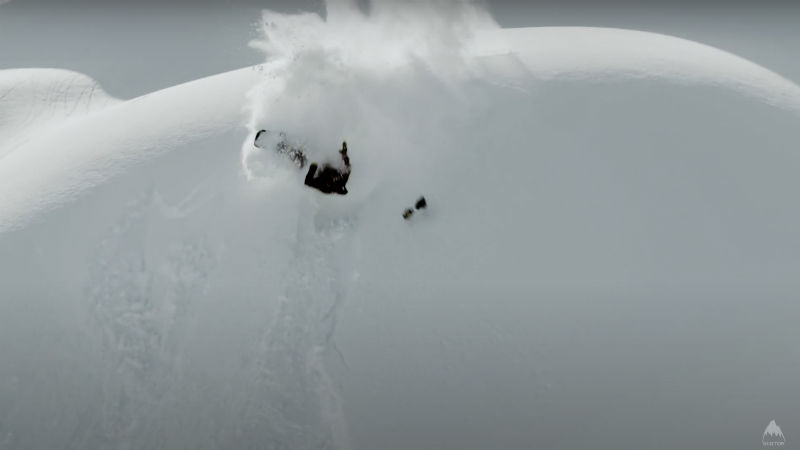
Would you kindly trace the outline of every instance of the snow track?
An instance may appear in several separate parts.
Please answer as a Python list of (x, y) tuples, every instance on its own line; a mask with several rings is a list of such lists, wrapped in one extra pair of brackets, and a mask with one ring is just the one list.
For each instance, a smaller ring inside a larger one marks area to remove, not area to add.
[(316, 205), (307, 204), (298, 220), (292, 260), (288, 266), (285, 278), (284, 294), (280, 298), (279, 308), (255, 351), (255, 364), (252, 370), (252, 396), (247, 404), (242, 433), (248, 442), (260, 442), (259, 447), (273, 448), (342, 449), (352, 448), (342, 403), (337, 387), (327, 368), (332, 358), (341, 358), (333, 338), (340, 308), (345, 300), (354, 278), (355, 217), (347, 215), (330, 215), (319, 212)]
[(149, 225), (154, 220), (165, 220), (161, 206), (156, 200), (161, 198), (153, 189), (149, 189), (127, 207), (124, 214), (100, 241), (92, 260), (93, 265), (86, 286), (86, 294), (96, 327), (102, 337), (101, 350), (104, 356), (102, 402), (97, 416), (87, 423), (88, 427), (71, 446), (75, 448), (137, 448), (136, 442), (144, 436), (150, 436), (149, 442), (157, 442), (159, 424), (154, 415), (170, 398), (181, 378), (181, 344), (187, 321), (191, 318), (193, 304), (203, 297), (209, 274), (214, 265), (214, 253), (204, 241), (187, 239), (171, 243), (164, 248), (154, 248), (148, 240)]
[(29, 140), (45, 134), (68, 119), (75, 119), (119, 103), (103, 91), (99, 84), (84, 74), (58, 69), (14, 69), (0, 71), (0, 159)]

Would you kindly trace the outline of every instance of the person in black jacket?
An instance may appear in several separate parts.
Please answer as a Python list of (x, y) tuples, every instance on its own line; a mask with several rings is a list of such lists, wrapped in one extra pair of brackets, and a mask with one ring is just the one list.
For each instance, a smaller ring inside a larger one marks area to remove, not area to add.
[[(312, 163), (309, 168), (304, 181), (305, 185), (316, 189), (326, 194), (334, 193), (344, 195), (348, 193), (346, 187), (351, 171), (350, 161), (347, 151), (347, 145), (344, 141), (340, 150), (341, 164), (332, 164), (326, 163), (321, 166), (317, 163)], [(255, 135), (254, 145), (259, 148), (263, 148), (274, 145), (274, 150), (281, 154), (285, 155), (301, 169), (305, 167), (308, 159), (302, 149), (295, 146), (290, 143), (285, 133), (280, 132), (277, 137), (277, 142), (271, 144), (269, 140), (271, 135), (268, 130), (261, 130)]]
[(343, 142), (342, 147), (339, 151), (343, 166), (337, 166), (330, 164), (325, 164), (320, 168), (317, 163), (312, 163), (309, 167), (304, 184), (327, 194), (336, 193), (342, 195), (347, 194), (346, 183), (348, 182), (351, 171), (350, 159), (347, 153), (347, 143)]

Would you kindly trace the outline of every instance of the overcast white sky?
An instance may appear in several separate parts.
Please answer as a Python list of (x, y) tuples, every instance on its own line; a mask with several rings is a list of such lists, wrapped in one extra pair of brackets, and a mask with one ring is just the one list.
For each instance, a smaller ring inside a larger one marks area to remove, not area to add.
[[(257, 36), (257, 25), (262, 7), (291, 12), (300, 10), (323, 11), (319, 0), (261, 0), (182, 1), (161, 2), (146, 0), (133, 3), (113, 0), (14, 0), (0, 6), (0, 69), (22, 67), (61, 67), (84, 72), (96, 79), (114, 96), (128, 98), (197, 78), (261, 62), (262, 55), (247, 47), (247, 42)], [(800, 83), (800, 60), (796, 56), (796, 49), (800, 47), (800, 2), (771, 1), (755, 3), (669, 1), (634, 5), (626, 2), (585, 2), (573, 0), (528, 2), (514, 1), (492, 1), (487, 4), (503, 27), (571, 25), (621, 27), (666, 33), (710, 44), (749, 58)]]

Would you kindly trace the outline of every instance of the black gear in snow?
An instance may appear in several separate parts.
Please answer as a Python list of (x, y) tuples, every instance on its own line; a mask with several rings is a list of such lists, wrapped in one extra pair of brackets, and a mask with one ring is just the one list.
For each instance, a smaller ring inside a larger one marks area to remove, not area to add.
[[(289, 143), (285, 133), (281, 132), (278, 134), (279, 140), (275, 145), (274, 150), (280, 154), (286, 155), (287, 157), (301, 169), (304, 168), (307, 162), (307, 158), (304, 153), (302, 148), (296, 147)], [(265, 149), (259, 142), (260, 138), (270, 134), (270, 131), (261, 129), (263, 130), (258, 131), (254, 140), (254, 146), (258, 148)]]
[(407, 220), (411, 218), (414, 213), (414, 210), (421, 210), (427, 208), (427, 202), (424, 196), (422, 196), (415, 202), (414, 209), (410, 208), (406, 208), (403, 213), (403, 218)]
[(254, 146), (261, 148), (258, 142), (263, 133), (268, 133), (267, 130), (261, 129), (263, 130), (259, 130), (256, 135), (254, 141)]
[(305, 185), (312, 187), (326, 194), (336, 193), (342, 195), (347, 194), (346, 184), (349, 179), (351, 171), (350, 160), (347, 154), (347, 144), (343, 141), (342, 148), (339, 152), (344, 164), (344, 169), (339, 168), (326, 164), (320, 168), (317, 163), (312, 163), (309, 168), (304, 181)]

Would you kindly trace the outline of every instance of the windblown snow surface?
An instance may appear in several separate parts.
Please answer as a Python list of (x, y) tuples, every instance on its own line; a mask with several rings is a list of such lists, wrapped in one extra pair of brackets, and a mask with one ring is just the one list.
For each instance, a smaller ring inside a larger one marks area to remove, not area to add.
[(45, 134), (53, 125), (57, 125), (70, 117), (79, 117), (112, 104), (116, 101), (108, 96), (96, 82), (83, 74), (63, 70), (49, 69), (18, 69), (14, 70), (4, 70), (0, 82), (0, 101), (4, 107), (0, 111), (0, 157), (35, 136)]
[[(262, 39), (252, 44), (266, 52), (265, 64), (179, 85), (129, 101), (110, 99), (88, 78), (47, 68), (0, 73), (0, 448), (270, 448), (754, 448), (768, 420), (798, 424), (800, 211), (797, 206), (800, 87), (742, 58), (694, 42), (645, 32), (586, 28), (499, 29), (485, 11), (469, 3), (403, 4), (373, 1), (366, 16), (350, 4), (330, 2), (326, 16), (264, 14)], [(306, 188), (292, 164), (251, 145), (259, 128), (284, 131), (317, 162), (333, 156), (346, 139), (354, 166), (347, 196), (327, 196)], [(405, 222), (400, 215), (422, 194), (430, 208)]]

